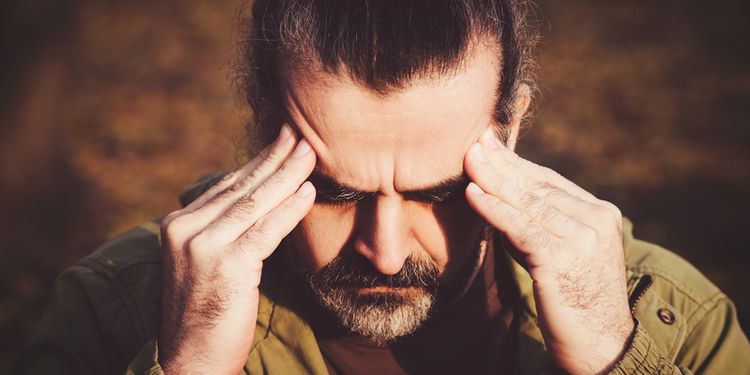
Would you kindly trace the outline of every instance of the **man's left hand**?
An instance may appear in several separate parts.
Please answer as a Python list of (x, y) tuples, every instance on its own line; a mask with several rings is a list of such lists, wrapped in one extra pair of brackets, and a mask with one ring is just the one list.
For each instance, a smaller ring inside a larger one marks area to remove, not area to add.
[(465, 160), (465, 168), (472, 181), (467, 188), (467, 200), (474, 210), (495, 228), (504, 234), (517, 250), (512, 255), (529, 273), (533, 281), (533, 287), (540, 325), (547, 349), (552, 355), (557, 365), (571, 374), (588, 374), (605, 372), (619, 360), (627, 347), (634, 328), (634, 322), (629, 310), (626, 286), (626, 276), (622, 237), (622, 217), (618, 207), (608, 202), (600, 200), (552, 170), (535, 164), (520, 157), (502, 144), (489, 128), (478, 142), (471, 146)]

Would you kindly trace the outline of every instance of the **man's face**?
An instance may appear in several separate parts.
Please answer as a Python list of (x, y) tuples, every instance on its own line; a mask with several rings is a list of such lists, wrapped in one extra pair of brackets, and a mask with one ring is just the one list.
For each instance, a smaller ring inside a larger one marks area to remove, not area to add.
[[(438, 78), (416, 79), (407, 89), (380, 96), (343, 76), (326, 74), (296, 74), (290, 81), (287, 92), (289, 113), (294, 124), (316, 152), (318, 161), (312, 180), (318, 190), (318, 201), (293, 233), (294, 253), (310, 272), (319, 272), (337, 258), (366, 260), (369, 272), (385, 275), (399, 275), (399, 271), (416, 272), (409, 264), (431, 269), (438, 275), (451, 274), (469, 262), (484, 228), (483, 223), (467, 204), (464, 197), (466, 182), (463, 172), (463, 159), (468, 148), (491, 123), (498, 84), (497, 56), (494, 52), (477, 48), (466, 58), (464, 66), (454, 73)], [(367, 300), (374, 304), (389, 297), (398, 304), (424, 305), (426, 291), (419, 287), (377, 284), (372, 286), (353, 285), (340, 291), (350, 303)], [(346, 272), (345, 267), (339, 267), (338, 272)], [(393, 309), (389, 309), (381, 314), (393, 313)]]

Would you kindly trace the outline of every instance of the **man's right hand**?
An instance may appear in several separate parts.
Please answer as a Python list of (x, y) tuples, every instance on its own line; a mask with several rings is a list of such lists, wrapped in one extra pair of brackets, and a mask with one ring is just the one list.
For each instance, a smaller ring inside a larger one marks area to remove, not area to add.
[(185, 208), (167, 215), (161, 224), (163, 259), (161, 324), (158, 340), (158, 359), (165, 373), (185, 373), (237, 374), (243, 367), (252, 344), (258, 309), (259, 287), (263, 262), (307, 213), (314, 203), (315, 190), (310, 182), (304, 182), (315, 166), (315, 154), (305, 140), (298, 141), (288, 125), (284, 125), (277, 140), (242, 168), (228, 175)]

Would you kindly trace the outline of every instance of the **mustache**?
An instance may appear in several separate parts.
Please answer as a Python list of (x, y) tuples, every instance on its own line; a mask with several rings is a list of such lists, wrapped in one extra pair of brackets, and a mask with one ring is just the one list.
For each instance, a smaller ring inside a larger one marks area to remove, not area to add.
[(366, 257), (354, 251), (344, 251), (320, 270), (310, 275), (310, 282), (319, 288), (324, 289), (357, 288), (368, 288), (379, 287), (400, 288), (415, 287), (433, 291), (437, 289), (439, 271), (437, 265), (429, 260), (410, 255), (405, 261), (400, 271), (395, 274), (387, 275), (378, 271)]

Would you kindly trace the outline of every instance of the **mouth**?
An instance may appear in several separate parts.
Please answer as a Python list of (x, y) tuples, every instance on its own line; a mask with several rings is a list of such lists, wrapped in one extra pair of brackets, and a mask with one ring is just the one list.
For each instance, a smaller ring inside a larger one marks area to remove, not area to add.
[(370, 294), (395, 294), (406, 295), (411, 294), (416, 292), (420, 288), (414, 287), (399, 287), (379, 286), (375, 286), (375, 287), (355, 288), (350, 289), (357, 294), (363, 295)]

